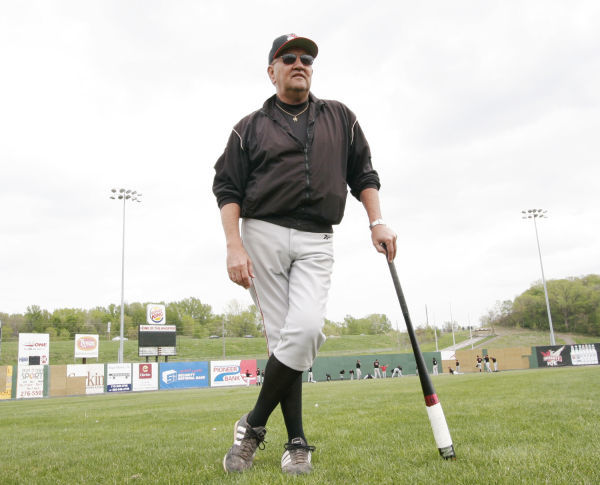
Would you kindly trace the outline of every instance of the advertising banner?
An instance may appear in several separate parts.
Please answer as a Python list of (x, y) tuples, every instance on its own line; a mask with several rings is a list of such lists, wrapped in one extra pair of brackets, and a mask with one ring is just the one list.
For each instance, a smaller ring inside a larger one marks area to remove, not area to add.
[(165, 305), (157, 304), (147, 304), (147, 322), (149, 325), (156, 324), (166, 324), (166, 310)]
[(86, 394), (100, 394), (104, 392), (104, 364), (71, 364), (67, 366), (67, 377), (85, 377), (86, 379), (85, 384)]
[(132, 391), (132, 364), (128, 363), (113, 363), (111, 364), (107, 364), (106, 371), (106, 388), (107, 392), (123, 392)]
[(535, 347), (537, 358), (539, 368), (546, 367), (555, 367), (568, 366), (572, 365), (570, 352), (568, 348), (569, 346), (564, 345), (560, 346), (557, 345), (553, 346), (549, 346)]
[(257, 366), (255, 358), (254, 360), (239, 360), (217, 361), (211, 361), (211, 387), (236, 386), (248, 386), (256, 383), (256, 370)]
[(158, 363), (133, 363), (133, 391), (151, 391), (158, 390)]
[(44, 365), (49, 364), (49, 334), (27, 333), (19, 333), (18, 356), (18, 365)]
[(0, 366), (0, 400), (7, 400), (11, 399), (12, 393), (12, 385), (13, 369), (13, 366)]
[(17, 381), (16, 398), (18, 399), (43, 398), (44, 379), (44, 365), (21, 365), (17, 367)]
[(208, 362), (167, 362), (165, 363), (160, 363), (160, 389), (171, 389), (205, 387), (209, 387)]
[(599, 363), (597, 344), (581, 344), (577, 345), (570, 345), (570, 355), (571, 361), (573, 366), (580, 365), (598, 365)]
[(99, 335), (83, 334), (75, 334), (75, 341), (74, 358), (98, 358), (99, 348)]

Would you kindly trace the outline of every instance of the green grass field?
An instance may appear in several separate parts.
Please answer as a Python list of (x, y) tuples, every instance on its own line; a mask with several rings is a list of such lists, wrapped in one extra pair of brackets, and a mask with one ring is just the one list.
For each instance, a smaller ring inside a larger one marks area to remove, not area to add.
[[(319, 351), (319, 356), (331, 356), (396, 353), (412, 353), (408, 335), (403, 333), (384, 335), (347, 335), (340, 337), (329, 337)], [(177, 348), (177, 356), (169, 357), (170, 361), (190, 361), (217, 360), (223, 358), (223, 339), (195, 339), (187, 337), (178, 337)], [(512, 330), (505, 335), (484, 340), (476, 347), (486, 347), (488, 341), (491, 348), (545, 345), (549, 344), (547, 332), (527, 330)], [(230, 359), (240, 359), (267, 358), (265, 338), (225, 338), (225, 358)], [(50, 340), (50, 363), (54, 365), (74, 363), (74, 340)], [(119, 342), (100, 340), (98, 363), (117, 362)], [(5, 341), (1, 344), (0, 365), (17, 365), (18, 346), (16, 340)], [(136, 340), (124, 341), (124, 362), (139, 362), (146, 359), (138, 357), (138, 344)], [(438, 348), (442, 349), (453, 344), (452, 333), (438, 334)], [(436, 350), (435, 340), (420, 338), (419, 342), (422, 351), (429, 352)], [(591, 337), (572, 335), (572, 340), (577, 343), (599, 342), (600, 337)], [(469, 336), (469, 331), (456, 331), (454, 338), (456, 343), (467, 340)], [(558, 335), (556, 340), (558, 344), (566, 343)], [(93, 363), (96, 359), (88, 359), (88, 363)]]
[(314, 474), (304, 477), (283, 477), (279, 463), (286, 438), (280, 412), (277, 408), (269, 422), (266, 449), (257, 453), (254, 469), (242, 475), (226, 476), (220, 463), (232, 440), (233, 422), (253, 405), (258, 392), (257, 387), (171, 391), (0, 402), (0, 482), (48, 484), (127, 483), (196, 484), (213, 483), (274, 484), (282, 483), (333, 484), (437, 484), (514, 483), (600, 484), (600, 471), (598, 467), (600, 423), (600, 366), (564, 368), (434, 377), (434, 384), (443, 406), (459, 460), (448, 462), (438, 456), (417, 377), (379, 380), (304, 384), (305, 431), (310, 442), (318, 447), (313, 457)]

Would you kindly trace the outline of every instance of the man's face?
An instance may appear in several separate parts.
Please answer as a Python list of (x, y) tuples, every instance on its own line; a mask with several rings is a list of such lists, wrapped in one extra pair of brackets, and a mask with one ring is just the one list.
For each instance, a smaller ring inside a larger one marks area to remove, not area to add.
[(285, 50), (284, 54), (297, 54), (295, 62), (289, 65), (284, 63), (281, 57), (276, 58), (268, 68), (268, 74), (273, 84), (275, 85), (277, 94), (282, 101), (292, 104), (305, 101), (310, 90), (312, 74), (312, 66), (306, 66), (300, 61), (300, 56), (308, 53), (304, 49), (296, 48)]

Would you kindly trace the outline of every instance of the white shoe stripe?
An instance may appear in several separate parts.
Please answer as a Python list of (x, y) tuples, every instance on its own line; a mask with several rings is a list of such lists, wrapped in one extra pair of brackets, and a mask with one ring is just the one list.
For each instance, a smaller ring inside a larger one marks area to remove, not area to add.
[[(292, 457), (287, 449), (282, 456), (281, 462), (281, 466), (283, 467), (290, 463), (292, 461)], [(307, 455), (307, 459), (308, 463), (311, 463), (311, 459), (312, 455), (310, 451), (308, 451)]]

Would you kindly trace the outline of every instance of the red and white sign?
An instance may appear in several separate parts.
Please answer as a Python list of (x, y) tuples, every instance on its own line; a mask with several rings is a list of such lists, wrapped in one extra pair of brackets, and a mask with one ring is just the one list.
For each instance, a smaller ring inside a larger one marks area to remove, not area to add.
[(133, 391), (149, 391), (158, 390), (158, 363), (133, 363)]
[(211, 387), (238, 386), (248, 386), (256, 383), (256, 359), (251, 360), (211, 361)]
[(166, 324), (166, 309), (165, 305), (157, 304), (147, 304), (147, 322), (149, 325), (160, 324)]
[(19, 333), (18, 358), (18, 365), (29, 365), (30, 357), (34, 358), (39, 357), (39, 365), (44, 365), (49, 364), (49, 334), (29, 333)]
[(83, 334), (75, 334), (75, 341), (74, 358), (98, 358), (99, 348), (99, 335)]

